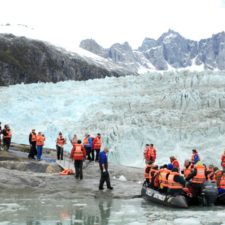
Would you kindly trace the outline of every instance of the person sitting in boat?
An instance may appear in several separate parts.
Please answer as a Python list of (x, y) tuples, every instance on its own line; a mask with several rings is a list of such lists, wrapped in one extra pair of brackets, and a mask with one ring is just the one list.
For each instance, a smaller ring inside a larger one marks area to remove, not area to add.
[(201, 161), (197, 161), (194, 166), (194, 168), (192, 172), (187, 176), (186, 181), (189, 181), (188, 188), (191, 192), (193, 197), (195, 197), (200, 196), (200, 195), (202, 191), (204, 181), (205, 183), (206, 177), (206, 171), (205, 167)]
[(181, 172), (184, 176), (185, 180), (188, 176), (192, 171), (192, 164), (190, 160), (186, 159), (184, 162), (184, 168)]
[(225, 193), (225, 173), (223, 170), (220, 176), (219, 176), (217, 181), (218, 193), (219, 195)]
[(173, 167), (173, 168), (177, 168), (179, 173), (180, 169), (180, 165), (178, 161), (174, 156), (170, 156), (170, 162), (172, 163)]
[(206, 177), (208, 181), (212, 181), (215, 182), (215, 178), (214, 167), (211, 163), (207, 168), (206, 171)]
[(185, 185), (185, 181), (183, 177), (183, 176), (180, 175), (177, 168), (173, 168), (169, 175), (168, 176), (168, 189), (167, 194), (174, 196), (182, 194), (183, 190), (183, 188)]
[[(166, 164), (161, 167), (160, 168), (158, 175), (159, 179), (158, 177), (159, 181), (159, 191), (163, 193), (167, 193), (168, 183), (168, 177), (171, 171), (173, 166), (172, 164)], [(171, 170), (170, 169), (171, 167)]]
[(196, 149), (194, 149), (192, 150), (192, 154), (191, 161), (192, 165), (195, 165), (199, 160), (200, 162), (200, 158), (198, 153)]
[(154, 165), (154, 167), (153, 165), (149, 173), (149, 181), (150, 187), (154, 189), (155, 187), (155, 182), (154, 184), (155, 180), (155, 176), (156, 178), (155, 174), (157, 173), (158, 169), (158, 165)]
[(149, 173), (151, 169), (152, 165), (153, 166), (152, 162), (148, 161), (148, 163), (147, 163), (145, 168), (144, 171), (144, 175), (146, 183), (149, 184)]

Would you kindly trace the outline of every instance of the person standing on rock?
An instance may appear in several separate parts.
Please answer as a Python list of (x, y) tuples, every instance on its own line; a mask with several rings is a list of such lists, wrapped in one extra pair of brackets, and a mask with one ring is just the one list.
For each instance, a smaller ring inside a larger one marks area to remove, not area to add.
[(36, 137), (37, 153), (37, 160), (40, 161), (41, 159), (43, 149), (44, 143), (46, 139), (44, 135), (45, 134), (43, 134), (40, 132), (38, 132), (38, 135)]
[(63, 156), (64, 146), (66, 143), (66, 139), (63, 137), (62, 132), (59, 132), (59, 134), (56, 140), (56, 145), (57, 155), (57, 159), (59, 160), (63, 160)]
[(5, 125), (3, 131), (2, 130), (3, 138), (3, 149), (7, 151), (9, 150), (11, 142), (12, 134), (12, 132), (9, 126), (7, 125)]
[(94, 138), (93, 142), (93, 146), (94, 150), (92, 156), (92, 160), (94, 160), (94, 151), (96, 152), (96, 156), (95, 161), (97, 162), (99, 159), (99, 154), (102, 144), (101, 134), (99, 132), (95, 138)]
[(36, 143), (36, 139), (37, 135), (36, 134), (35, 129), (32, 129), (31, 133), (29, 135), (30, 151), (28, 157), (30, 159), (35, 159), (35, 155), (37, 155)]
[(110, 150), (106, 147), (105, 146), (104, 151), (101, 151), (99, 155), (99, 165), (101, 173), (101, 176), (99, 186), (99, 190), (103, 190), (104, 188), (103, 189), (104, 182), (106, 182), (107, 188), (107, 189), (112, 190), (113, 188), (110, 183), (110, 177), (108, 171), (108, 159), (107, 155), (109, 151)]
[(83, 178), (83, 160), (87, 159), (86, 158), (86, 152), (84, 147), (81, 142), (81, 140), (79, 140), (78, 139), (77, 144), (74, 145), (71, 151), (70, 157), (73, 161), (74, 160), (75, 173), (75, 177), (77, 180), (79, 177), (81, 181)]

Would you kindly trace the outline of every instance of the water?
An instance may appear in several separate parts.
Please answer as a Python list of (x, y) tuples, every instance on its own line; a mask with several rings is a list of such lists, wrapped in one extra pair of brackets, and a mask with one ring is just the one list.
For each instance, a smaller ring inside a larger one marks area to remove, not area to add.
[(195, 225), (199, 224), (214, 225), (224, 224), (225, 212), (224, 207), (201, 208), (181, 209), (175, 209), (164, 207), (149, 203), (142, 199), (123, 200), (119, 199), (73, 199), (69, 200), (57, 199), (50, 199), (38, 197), (36, 198), (1, 198), (0, 209), (0, 225), (12, 224), (27, 225), (59, 225), (63, 224), (76, 225), (122, 225), (126, 224), (133, 225), (151, 224), (158, 225), (158, 224), (175, 225)]

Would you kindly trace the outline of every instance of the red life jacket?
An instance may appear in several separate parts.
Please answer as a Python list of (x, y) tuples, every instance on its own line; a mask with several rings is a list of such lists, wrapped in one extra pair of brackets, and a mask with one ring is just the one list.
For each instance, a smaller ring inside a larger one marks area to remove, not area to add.
[(156, 158), (156, 149), (153, 147), (148, 147), (148, 149), (146, 155), (147, 160), (152, 160), (154, 162)]
[(11, 130), (6, 130), (6, 135), (3, 135), (3, 139), (7, 138), (11, 138), (12, 137), (12, 133)]
[(82, 144), (75, 144), (75, 145), (74, 149), (75, 147), (73, 154), (73, 159), (76, 160), (83, 160), (84, 155), (82, 149)]
[(176, 159), (172, 161), (173, 168), (177, 168), (179, 171), (180, 167), (179, 163), (177, 159)]
[(182, 184), (179, 183), (174, 181), (174, 176), (179, 175), (179, 173), (177, 172), (171, 172), (168, 177), (168, 188), (171, 189), (183, 189), (183, 188)]
[(225, 189), (225, 174), (223, 173), (221, 177), (219, 182), (218, 187), (219, 188)]
[(97, 136), (98, 137), (95, 137), (93, 141), (93, 145), (94, 149), (98, 149), (96, 150), (101, 149), (102, 142), (101, 138)]
[(207, 171), (207, 180), (215, 181), (215, 179), (216, 181), (214, 172), (213, 168), (208, 168)]
[(152, 168), (149, 173), (149, 182), (151, 183), (152, 182), (152, 178), (153, 178), (155, 174), (158, 170)]
[(36, 145), (39, 146), (43, 146), (44, 145), (45, 137), (41, 135), (37, 135), (36, 138)]

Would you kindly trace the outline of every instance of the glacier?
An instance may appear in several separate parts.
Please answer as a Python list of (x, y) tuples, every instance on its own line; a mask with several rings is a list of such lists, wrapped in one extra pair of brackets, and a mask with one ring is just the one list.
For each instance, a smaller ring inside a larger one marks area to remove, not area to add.
[(11, 126), (13, 133), (13, 142), (28, 144), (28, 135), (32, 128), (43, 132), (46, 136), (46, 147), (55, 148), (55, 142), (58, 132), (62, 131), (68, 141), (65, 147), (66, 151), (71, 151), (69, 140), (76, 133), (81, 140), (86, 132), (94, 136), (99, 132), (103, 135), (104, 146), (110, 147), (110, 161), (129, 166), (144, 167), (143, 150), (146, 143), (153, 143), (157, 150), (157, 164), (169, 163), (169, 158), (172, 154), (183, 164), (184, 159), (191, 157), (191, 149), (197, 148), (203, 161), (208, 164), (220, 165), (220, 156), (225, 147), (225, 76), (224, 72), (199, 72), (177, 71), (179, 72), (147, 73), (142, 75), (100, 79), (84, 81), (68, 81), (56, 83), (19, 84), (7, 87), (0, 87), (0, 121)]

